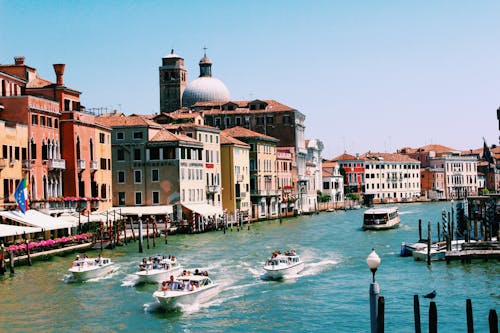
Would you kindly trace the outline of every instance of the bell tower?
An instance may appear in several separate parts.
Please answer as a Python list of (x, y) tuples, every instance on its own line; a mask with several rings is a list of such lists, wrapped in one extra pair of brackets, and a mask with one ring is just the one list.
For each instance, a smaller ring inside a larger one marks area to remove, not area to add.
[(168, 113), (176, 111), (182, 107), (182, 96), (187, 84), (187, 71), (184, 67), (184, 59), (174, 53), (173, 48), (170, 54), (162, 58), (162, 66), (159, 67), (160, 102), (160, 112), (166, 112)]

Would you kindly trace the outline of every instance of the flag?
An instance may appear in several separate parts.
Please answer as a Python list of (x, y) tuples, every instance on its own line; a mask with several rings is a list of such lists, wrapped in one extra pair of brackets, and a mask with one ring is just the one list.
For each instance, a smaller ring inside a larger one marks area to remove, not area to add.
[(17, 203), (22, 213), (24, 214), (28, 208), (28, 197), (27, 192), (26, 181), (23, 177), (19, 183), (16, 189), (14, 196)]
[(493, 158), (491, 154), (491, 152), (486, 142), (483, 137), (484, 142), (483, 149), (483, 156), (486, 161), (491, 164), (494, 164), (494, 162)]

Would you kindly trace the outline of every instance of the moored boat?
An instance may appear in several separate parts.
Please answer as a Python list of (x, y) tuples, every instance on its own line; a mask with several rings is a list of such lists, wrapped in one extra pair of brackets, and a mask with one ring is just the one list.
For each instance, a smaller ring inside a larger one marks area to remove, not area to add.
[(400, 219), (397, 207), (389, 207), (387, 208), (370, 208), (364, 212), (362, 229), (367, 230), (383, 230), (398, 227), (400, 222)]
[(178, 263), (176, 258), (173, 256), (168, 257), (164, 256), (156, 256), (153, 258), (149, 258), (149, 260), (144, 259), (139, 265), (139, 270), (135, 274), (138, 278), (138, 283), (159, 283), (163, 281), (168, 279), (171, 275), (176, 276), (180, 274), (182, 270), (182, 266)]
[(402, 242), (401, 245), (400, 255), (403, 257), (412, 256), (414, 251), (422, 250), (427, 248), (427, 243), (419, 242), (414, 243), (410, 244), (411, 243)]
[(266, 276), (272, 279), (280, 279), (287, 275), (292, 275), (298, 273), (304, 269), (304, 264), (301, 260), (299, 255), (296, 254), (295, 250), (285, 251), (284, 255), (278, 251), (274, 252), (271, 257), (266, 262), (264, 266), (264, 270), (266, 271)]
[(84, 281), (89, 279), (101, 277), (106, 275), (115, 270), (115, 265), (110, 258), (104, 258), (100, 256), (96, 258), (78, 258), (73, 262), (73, 266), (68, 270), (72, 275), (73, 279), (77, 281)]
[(176, 278), (172, 277), (169, 281), (162, 282), (160, 289), (152, 294), (161, 307), (168, 310), (178, 308), (184, 305), (192, 305), (205, 303), (214, 297), (219, 293), (219, 285), (215, 283), (206, 275), (183, 275)]

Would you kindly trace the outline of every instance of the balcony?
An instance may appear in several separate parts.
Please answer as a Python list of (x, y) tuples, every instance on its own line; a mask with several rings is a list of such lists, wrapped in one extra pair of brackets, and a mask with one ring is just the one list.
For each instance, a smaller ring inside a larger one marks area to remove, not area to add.
[(91, 173), (92, 172), (97, 171), (98, 169), (98, 161), (96, 160), (91, 160), (90, 162), (89, 160), (90, 166)]
[(66, 164), (65, 160), (61, 159), (49, 159), (48, 162), (48, 169), (51, 170), (65, 170), (66, 168)]
[(0, 159), (0, 170), (1, 170), (8, 166), (8, 159)]
[(30, 170), (31, 164), (31, 160), (22, 160), (22, 169), (25, 170)]
[(78, 172), (80, 172), (86, 169), (86, 164), (85, 162), (87, 161), (80, 159), (78, 159), (77, 162), (77, 166)]
[(219, 186), (217, 185), (210, 185), (208, 186), (207, 187), (207, 193), (217, 193), (219, 190)]

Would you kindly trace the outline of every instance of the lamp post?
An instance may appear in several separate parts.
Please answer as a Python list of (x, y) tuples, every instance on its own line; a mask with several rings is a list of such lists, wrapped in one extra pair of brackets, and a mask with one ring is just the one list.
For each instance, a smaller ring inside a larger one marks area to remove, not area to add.
[(380, 265), (381, 260), (373, 248), (372, 251), (369, 255), (366, 260), (367, 264), (370, 269), (372, 273), (372, 280), (369, 291), (370, 295), (370, 315), (371, 329), (371, 333), (376, 333), (377, 331), (378, 302), (380, 291), (378, 283), (375, 280), (375, 274), (379, 265)]

